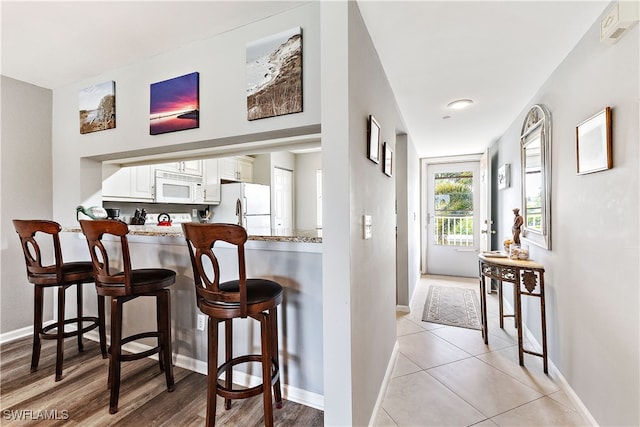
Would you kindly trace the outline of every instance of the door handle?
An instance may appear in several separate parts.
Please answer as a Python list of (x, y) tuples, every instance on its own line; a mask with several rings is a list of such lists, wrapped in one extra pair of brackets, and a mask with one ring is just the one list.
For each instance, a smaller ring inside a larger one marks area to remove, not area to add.
[(481, 233), (485, 234), (489, 233), (490, 234), (496, 234), (496, 231), (494, 230), (481, 230)]

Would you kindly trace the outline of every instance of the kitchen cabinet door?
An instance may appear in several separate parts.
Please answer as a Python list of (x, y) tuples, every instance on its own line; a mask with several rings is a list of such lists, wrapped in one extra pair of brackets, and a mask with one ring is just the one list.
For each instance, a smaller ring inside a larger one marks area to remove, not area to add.
[(154, 196), (153, 191), (154, 180), (153, 179), (153, 168), (149, 165), (142, 166), (131, 167), (131, 197), (143, 199), (153, 199)]
[(191, 174), (189, 175), (201, 176), (203, 175), (202, 164), (202, 160), (191, 160), (189, 161), (181, 161), (158, 164), (156, 165), (156, 169), (161, 170), (178, 173)]
[(102, 174), (103, 174), (102, 197), (104, 201), (153, 201), (153, 189), (152, 166), (120, 167), (116, 165), (103, 165)]
[(203, 161), (204, 198), (204, 203), (220, 204), (220, 166), (219, 168), (220, 159), (208, 159)]
[(237, 168), (240, 182), (249, 182), (249, 183), (253, 182), (253, 163), (248, 160), (243, 158), (239, 158), (237, 162)]
[(180, 162), (181, 164), (181, 172), (184, 173), (199, 176), (203, 176), (203, 160), (191, 160), (189, 161), (184, 161)]
[(220, 178), (224, 180), (240, 182), (253, 182), (253, 163), (251, 158), (247, 157), (232, 157), (230, 158), (224, 158), (220, 159)]

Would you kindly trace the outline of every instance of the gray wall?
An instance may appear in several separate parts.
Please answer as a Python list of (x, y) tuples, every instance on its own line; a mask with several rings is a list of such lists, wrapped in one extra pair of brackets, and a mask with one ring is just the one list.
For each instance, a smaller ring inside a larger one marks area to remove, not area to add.
[[(1, 243), (0, 272), (0, 311), (1, 315), (0, 334), (31, 326), (33, 322), (33, 286), (27, 281), (23, 255), (18, 238), (11, 222), (12, 219), (52, 218), (52, 188), (51, 143), (52, 108), (52, 91), (2, 76), (1, 81), (1, 103), (2, 119), (0, 157), (0, 239)], [(52, 319), (52, 292), (45, 292), (45, 320)]]
[[(530, 104), (541, 103), (549, 107), (552, 117), (552, 251), (531, 246), (532, 258), (545, 265), (547, 315), (550, 358), (599, 425), (639, 425), (640, 378), (639, 363), (639, 240), (639, 148), (639, 25), (635, 27), (615, 45), (599, 43), (599, 18), (580, 42), (531, 100)], [(581, 176), (576, 174), (575, 126), (607, 106), (613, 108), (613, 170)], [(506, 237), (513, 217), (510, 209), (520, 205), (520, 164), (518, 140), (528, 105), (511, 125), (495, 147), (499, 150), (497, 164), (512, 163), (512, 188), (498, 192), (497, 212), (499, 241)], [(536, 303), (526, 304), (525, 320), (536, 337), (541, 340)]]
[(420, 276), (420, 169), (419, 160), (415, 146), (407, 134), (397, 135), (394, 164), (396, 179), (397, 207), (397, 304), (401, 306), (408, 306)]
[[(321, 30), (323, 34), (321, 75), (322, 99), (323, 186), (325, 190), (323, 215), (326, 226), (323, 231), (323, 280), (324, 302), (333, 306), (330, 311), (326, 310), (324, 320), (325, 340), (325, 372), (333, 374), (325, 377), (325, 406), (337, 410), (325, 413), (325, 425), (368, 425), (396, 342), (395, 317), (395, 177), (390, 178), (383, 174), (382, 165), (371, 162), (366, 156), (367, 118), (372, 113), (381, 125), (381, 142), (388, 142), (395, 149), (395, 134), (403, 131), (390, 87), (355, 2), (321, 2)], [(364, 214), (372, 216), (373, 238), (363, 240), (363, 218)], [(340, 354), (331, 354), (330, 349), (340, 348)]]

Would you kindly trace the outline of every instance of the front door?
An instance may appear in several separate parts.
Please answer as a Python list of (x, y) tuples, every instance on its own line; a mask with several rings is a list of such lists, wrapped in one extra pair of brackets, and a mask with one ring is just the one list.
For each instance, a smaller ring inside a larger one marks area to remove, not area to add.
[(479, 214), (480, 188), (479, 161), (469, 162), (434, 164), (427, 166), (427, 248), (426, 264), (428, 274), (476, 277), (480, 239)]

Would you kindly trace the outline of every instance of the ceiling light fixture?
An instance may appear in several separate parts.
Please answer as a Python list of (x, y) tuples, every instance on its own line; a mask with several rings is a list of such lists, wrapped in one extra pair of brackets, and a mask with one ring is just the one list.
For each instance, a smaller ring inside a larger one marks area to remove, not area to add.
[(473, 100), (469, 99), (460, 99), (451, 102), (447, 104), (447, 108), (454, 109), (458, 110), (463, 109), (473, 104)]

